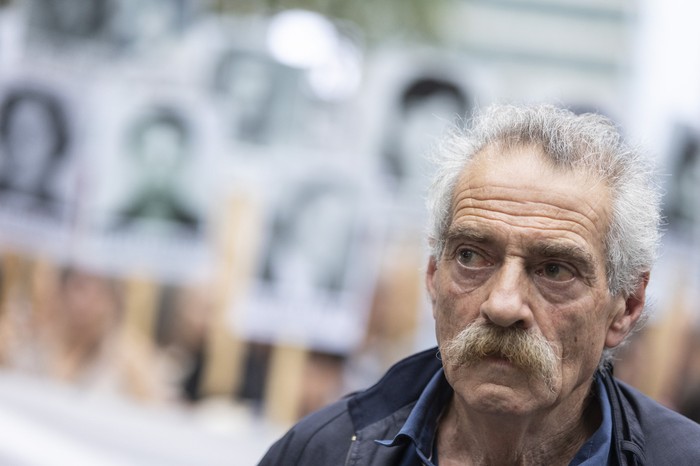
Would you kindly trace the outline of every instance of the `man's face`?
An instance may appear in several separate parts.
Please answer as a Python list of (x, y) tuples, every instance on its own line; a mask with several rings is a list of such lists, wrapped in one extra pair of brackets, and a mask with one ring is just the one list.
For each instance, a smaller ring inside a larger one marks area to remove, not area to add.
[(604, 346), (617, 346), (628, 330), (624, 298), (610, 295), (606, 284), (604, 242), (610, 211), (610, 193), (606, 186), (589, 175), (552, 168), (544, 161), (538, 148), (525, 147), (508, 151), (484, 150), (475, 158), (461, 175), (453, 201), (453, 215), (444, 252), (438, 263), (431, 259), (427, 273), (428, 288), (432, 299), (438, 342), (442, 348), (469, 324), (507, 330), (520, 330), (540, 337), (551, 348), (554, 358), (549, 381), (500, 353), (479, 357), (467, 364), (460, 364), (443, 358), (446, 376), (458, 396), (469, 406), (483, 412), (525, 415), (560, 405), (567, 406), (566, 400), (585, 398)]

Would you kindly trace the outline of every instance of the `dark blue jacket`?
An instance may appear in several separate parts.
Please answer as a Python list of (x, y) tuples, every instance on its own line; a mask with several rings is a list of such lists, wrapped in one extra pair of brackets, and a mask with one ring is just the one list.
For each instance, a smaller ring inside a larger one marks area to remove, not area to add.
[[(437, 349), (433, 348), (404, 359), (391, 368), (377, 384), (367, 390), (349, 396), (303, 419), (269, 449), (259, 466), (374, 466), (395, 464), (403, 453), (400, 447), (389, 448), (377, 445), (373, 440), (393, 438), (402, 426), (426, 384), (440, 367), (441, 363), (435, 356)], [(609, 465), (700, 466), (700, 425), (666, 408), (625, 384), (613, 378), (610, 370), (601, 373), (611, 404), (613, 427), (613, 436), (609, 461)]]

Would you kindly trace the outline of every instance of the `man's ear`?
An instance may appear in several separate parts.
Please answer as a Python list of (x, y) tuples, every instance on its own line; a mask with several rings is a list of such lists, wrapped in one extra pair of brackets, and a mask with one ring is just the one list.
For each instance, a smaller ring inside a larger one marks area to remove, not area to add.
[(606, 348), (613, 348), (618, 346), (630, 332), (641, 316), (645, 305), (645, 292), (649, 279), (649, 273), (647, 272), (641, 277), (637, 286), (634, 292), (625, 298), (621, 297), (618, 307), (614, 312), (606, 337), (605, 344)]
[(436, 284), (435, 286), (437, 267), (437, 262), (435, 258), (431, 255), (429, 259), (427, 268), (426, 273), (426, 287), (430, 297), (433, 308), (433, 313), (435, 308), (436, 296)]

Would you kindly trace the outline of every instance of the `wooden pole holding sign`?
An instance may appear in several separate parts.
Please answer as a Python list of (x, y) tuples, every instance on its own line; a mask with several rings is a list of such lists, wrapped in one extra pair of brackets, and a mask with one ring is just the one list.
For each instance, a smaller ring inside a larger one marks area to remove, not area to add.
[(32, 312), (33, 326), (38, 327), (44, 327), (51, 322), (52, 309), (55, 304), (56, 292), (60, 285), (61, 275), (61, 268), (47, 259), (36, 258), (31, 264), (31, 274), (29, 286), (30, 302)]
[(269, 367), (265, 393), (265, 413), (268, 418), (280, 424), (290, 425), (298, 419), (300, 412), (303, 393), (305, 368), (309, 358), (309, 351), (305, 348), (283, 344), (279, 344), (274, 347)]
[(2, 255), (1, 261), (0, 292), (0, 316), (4, 319), (7, 315), (9, 311), (8, 309), (10, 304), (11, 294), (18, 284), (20, 273), (20, 259), (16, 254), (10, 253), (6, 253)]
[(233, 301), (246, 287), (253, 268), (260, 227), (259, 211), (250, 199), (243, 195), (233, 195), (226, 204), (223, 219), (224, 223), (217, 253), (221, 260), (214, 287), (214, 310), (208, 333), (201, 392), (205, 395), (230, 396), (240, 383), (245, 343), (233, 333), (230, 315)]
[(155, 326), (159, 301), (158, 285), (154, 280), (136, 273), (125, 280), (125, 294), (123, 327), (126, 332), (145, 340), (149, 341), (153, 341), (155, 333)]

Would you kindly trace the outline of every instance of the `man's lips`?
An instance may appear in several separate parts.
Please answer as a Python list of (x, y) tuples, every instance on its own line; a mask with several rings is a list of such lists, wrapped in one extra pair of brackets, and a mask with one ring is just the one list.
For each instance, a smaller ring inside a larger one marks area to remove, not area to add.
[(484, 357), (483, 360), (488, 362), (490, 363), (507, 366), (512, 366), (513, 364), (509, 359), (504, 356), (500, 354), (491, 354)]

